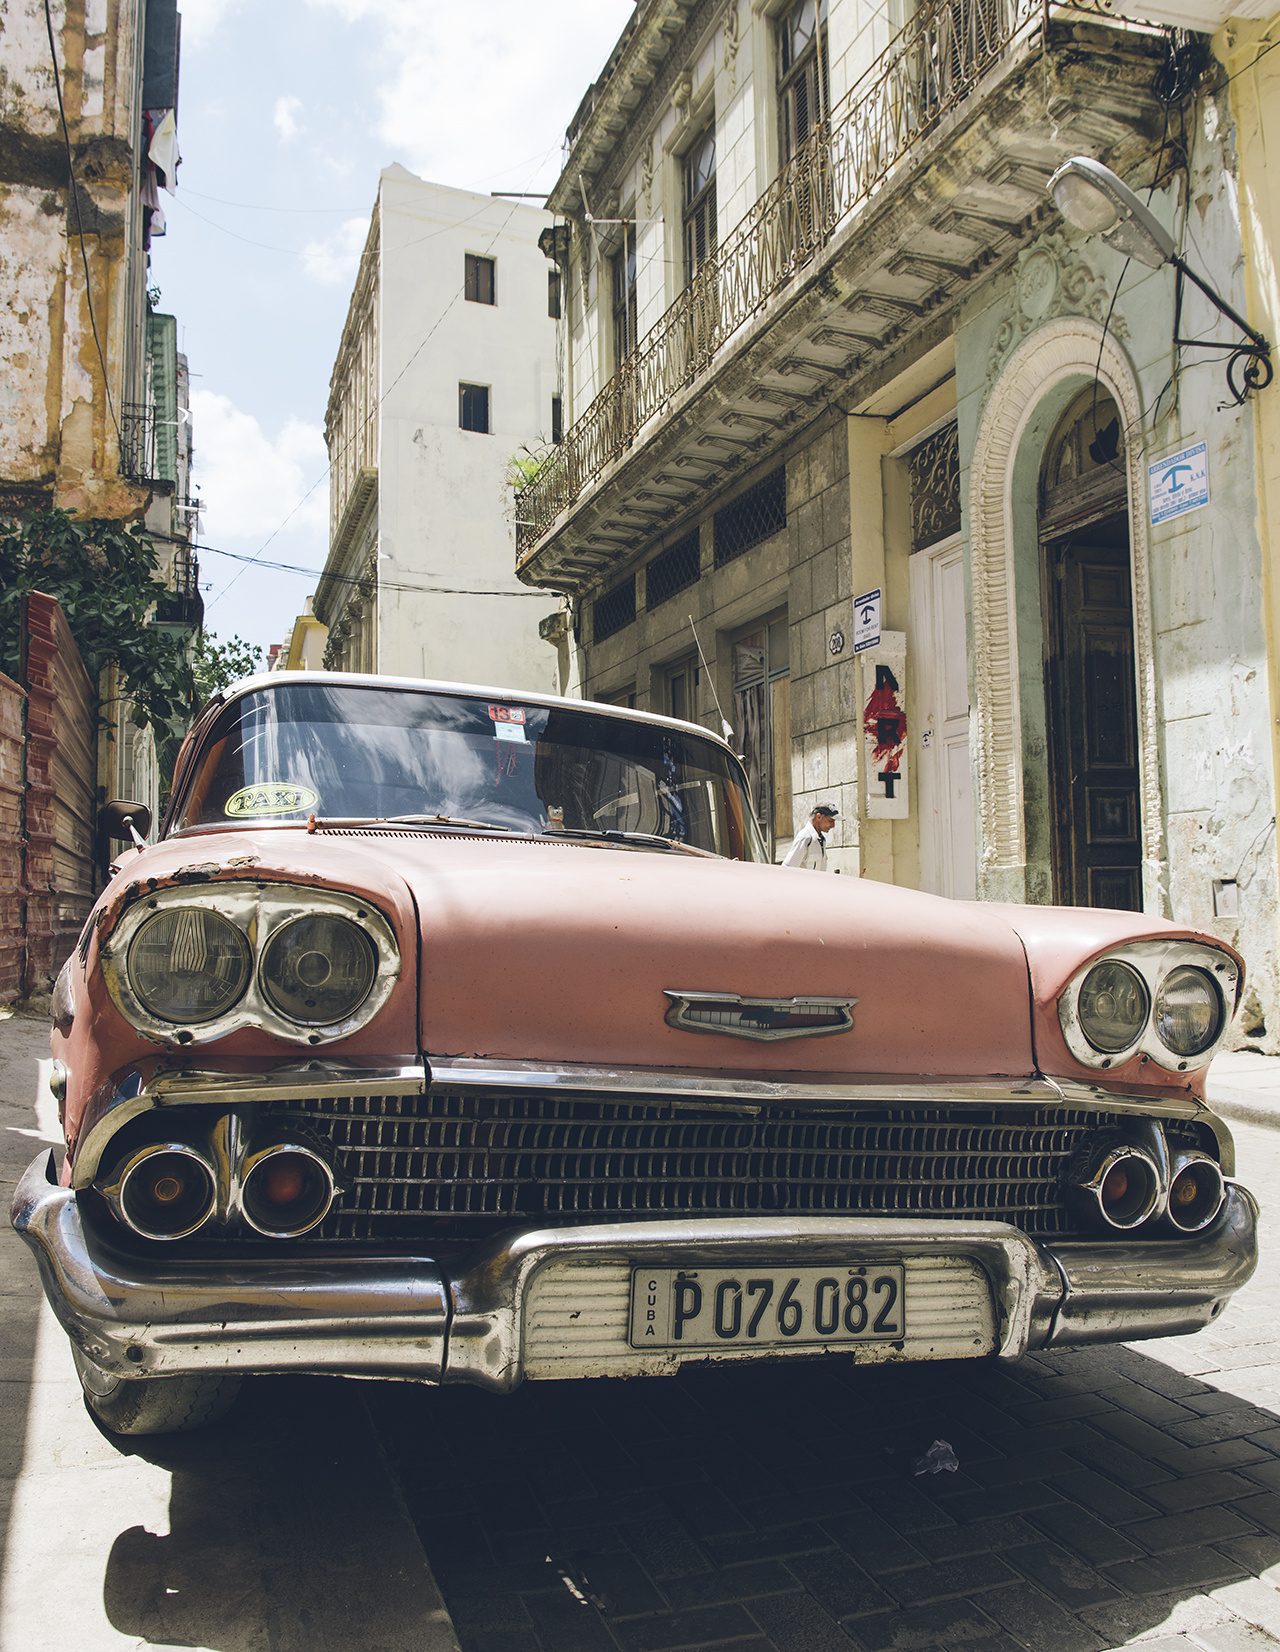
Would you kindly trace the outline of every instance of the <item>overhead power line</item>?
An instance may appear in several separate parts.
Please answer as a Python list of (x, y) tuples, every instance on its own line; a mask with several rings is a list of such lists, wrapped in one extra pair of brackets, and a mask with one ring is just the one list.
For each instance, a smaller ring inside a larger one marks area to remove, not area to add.
[[(407, 593), (507, 597), (533, 596), (545, 601), (558, 594), (548, 590), (487, 590), (476, 588), (460, 588), (399, 582), (380, 578), (378, 583), (381, 590)], [(221, 555), (245, 564), (251, 564), (259, 568), (301, 575), (318, 580), (324, 571), (273, 561), (263, 560), (260, 555), (248, 556), (204, 544), (197, 544), (192, 547), (198, 551)], [(328, 578), (338, 584), (358, 585), (366, 582), (359, 577), (329, 574)]]

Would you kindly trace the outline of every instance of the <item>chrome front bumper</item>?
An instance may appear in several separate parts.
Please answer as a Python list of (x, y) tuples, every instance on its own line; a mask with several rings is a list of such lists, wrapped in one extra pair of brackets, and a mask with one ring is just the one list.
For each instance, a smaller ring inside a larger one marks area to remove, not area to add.
[[(897, 1259), (931, 1277), (949, 1267), (984, 1281), (984, 1331), (959, 1351), (945, 1331), (897, 1346), (857, 1344), (852, 1358), (934, 1359), (988, 1352), (1010, 1360), (1044, 1346), (1130, 1340), (1190, 1333), (1210, 1322), (1256, 1267), (1256, 1204), (1248, 1191), (1233, 1183), (1219, 1220), (1202, 1235), (1178, 1240), (1044, 1246), (1007, 1224), (849, 1217), (753, 1217), (604, 1224), (573, 1228), (509, 1230), (481, 1247), (456, 1271), (426, 1257), (238, 1258), (223, 1262), (143, 1259), (116, 1249), (83, 1220), (76, 1195), (53, 1181), (53, 1154), (35, 1159), (16, 1187), (10, 1220), (35, 1253), (48, 1300), (70, 1338), (90, 1360), (115, 1376), (139, 1378), (191, 1373), (307, 1371), (474, 1384), (499, 1393), (513, 1390), (524, 1376), (632, 1375), (675, 1370), (682, 1360), (714, 1357), (705, 1351), (655, 1355), (630, 1350), (617, 1325), (632, 1267), (767, 1263), (783, 1255), (799, 1264), (836, 1262), (860, 1255)], [(737, 1350), (714, 1355), (727, 1361), (760, 1356)]]

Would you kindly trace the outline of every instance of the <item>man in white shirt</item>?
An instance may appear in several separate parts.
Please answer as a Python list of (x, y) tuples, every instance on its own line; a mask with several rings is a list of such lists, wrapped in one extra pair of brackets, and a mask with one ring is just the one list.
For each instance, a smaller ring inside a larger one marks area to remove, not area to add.
[(824, 802), (814, 806), (809, 821), (796, 835), (791, 846), (781, 864), (785, 867), (826, 871), (825, 837), (833, 828), (839, 811), (832, 805)]

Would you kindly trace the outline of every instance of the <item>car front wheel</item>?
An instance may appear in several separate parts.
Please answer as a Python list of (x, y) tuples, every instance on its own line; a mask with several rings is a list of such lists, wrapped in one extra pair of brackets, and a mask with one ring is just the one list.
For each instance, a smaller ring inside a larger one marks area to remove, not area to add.
[(76, 1370), (88, 1407), (107, 1430), (120, 1435), (150, 1435), (189, 1431), (217, 1421), (229, 1410), (242, 1385), (238, 1376), (191, 1376), (156, 1378), (144, 1380), (118, 1378), (102, 1370), (73, 1346), (72, 1351)]

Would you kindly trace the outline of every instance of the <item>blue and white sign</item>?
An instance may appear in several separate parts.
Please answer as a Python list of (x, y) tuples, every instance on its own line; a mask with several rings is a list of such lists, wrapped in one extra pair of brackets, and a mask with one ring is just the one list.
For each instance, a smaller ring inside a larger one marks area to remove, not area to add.
[(882, 594), (880, 589), (855, 597), (854, 608), (854, 654), (879, 645), (881, 638), (881, 610)]
[(1209, 503), (1209, 487), (1206, 443), (1202, 442), (1148, 465), (1151, 523), (1156, 525)]

